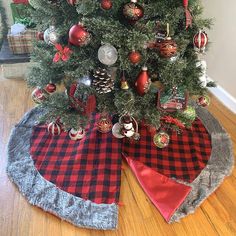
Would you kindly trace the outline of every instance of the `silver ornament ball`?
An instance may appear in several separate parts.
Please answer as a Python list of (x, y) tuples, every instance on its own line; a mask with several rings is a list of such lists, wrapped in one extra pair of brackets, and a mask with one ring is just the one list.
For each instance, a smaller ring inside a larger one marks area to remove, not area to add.
[(118, 54), (117, 49), (113, 46), (109, 44), (104, 44), (106, 45), (101, 46), (98, 51), (98, 58), (100, 62), (104, 64), (109, 66), (115, 64), (118, 58)]
[(44, 33), (44, 41), (48, 44), (54, 45), (55, 44), (59, 42), (59, 36), (57, 32), (56, 33), (56, 29), (55, 26), (50, 26)]

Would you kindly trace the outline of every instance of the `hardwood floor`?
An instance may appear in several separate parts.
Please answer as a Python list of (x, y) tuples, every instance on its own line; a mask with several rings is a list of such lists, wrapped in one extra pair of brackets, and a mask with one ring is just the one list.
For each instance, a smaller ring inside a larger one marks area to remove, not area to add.
[[(6, 148), (8, 139), (11, 129), (23, 115), (28, 110), (33, 106), (30, 96), (31, 91), (28, 90), (24, 82), (19, 80), (8, 80), (0, 79), (0, 174), (0, 236), (104, 236), (172, 236), (176, 235), (181, 236), (199, 236), (206, 235), (211, 236), (220, 235), (225, 236), (232, 235), (236, 235), (236, 170), (234, 169), (233, 174), (225, 180), (215, 193), (210, 196), (193, 215), (188, 216), (179, 223), (168, 225), (144, 193), (129, 169), (125, 168), (122, 172), (122, 183), (120, 201), (126, 204), (119, 210), (119, 229), (115, 231), (106, 231), (108, 232), (82, 229), (76, 227), (34, 206), (30, 205), (9, 180), (5, 172), (6, 164)], [(236, 115), (227, 110), (218, 100), (212, 97), (212, 103), (209, 109), (219, 120), (232, 137), (234, 144), (236, 144)], [(234, 147), (234, 155), (236, 150)]]

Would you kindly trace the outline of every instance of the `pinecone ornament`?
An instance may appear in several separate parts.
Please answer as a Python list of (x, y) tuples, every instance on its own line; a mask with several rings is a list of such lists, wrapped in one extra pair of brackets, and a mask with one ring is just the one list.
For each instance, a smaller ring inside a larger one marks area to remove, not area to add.
[(114, 77), (112, 77), (110, 73), (105, 69), (99, 68), (94, 72), (93, 77), (92, 85), (95, 89), (98, 94), (105, 94), (111, 92), (114, 88)]

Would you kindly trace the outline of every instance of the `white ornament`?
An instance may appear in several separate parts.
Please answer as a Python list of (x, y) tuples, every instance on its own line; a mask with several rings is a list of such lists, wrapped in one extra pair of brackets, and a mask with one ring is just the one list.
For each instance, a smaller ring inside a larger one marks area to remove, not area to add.
[(69, 132), (69, 138), (70, 136), (71, 140), (76, 141), (82, 139), (85, 135), (86, 134), (84, 129), (80, 128), (79, 130), (76, 130), (72, 128)]
[(84, 84), (86, 86), (90, 87), (92, 82), (91, 78), (88, 76), (84, 76), (84, 77), (78, 80), (78, 83)]
[(120, 132), (122, 128), (119, 122), (115, 124), (114, 124), (112, 128), (112, 132), (113, 136), (114, 136), (119, 139), (126, 137), (120, 133)]
[(118, 58), (118, 54), (117, 49), (113, 46), (109, 44), (104, 44), (106, 45), (101, 46), (98, 51), (98, 58), (100, 62), (104, 64), (110, 66), (108, 65), (113, 65), (115, 62), (116, 64), (116, 62)]

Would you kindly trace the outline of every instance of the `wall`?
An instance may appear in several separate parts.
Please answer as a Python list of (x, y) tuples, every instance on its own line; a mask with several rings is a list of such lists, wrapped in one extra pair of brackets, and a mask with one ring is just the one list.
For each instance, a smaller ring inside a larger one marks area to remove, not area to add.
[(206, 58), (208, 65), (208, 75), (214, 80), (230, 94), (236, 99), (236, 59), (235, 61), (236, 53), (236, 1), (234, 0), (203, 0), (202, 2), (205, 9), (204, 15), (210, 18), (214, 18), (214, 25), (211, 31), (208, 32), (209, 39), (212, 44), (210, 45), (210, 49), (207, 54)]
[(10, 7), (10, 3), (13, 1), (9, 0), (2, 0), (3, 7), (5, 8), (6, 13), (8, 20), (9, 27), (11, 24), (12, 26), (13, 21), (11, 12)]

